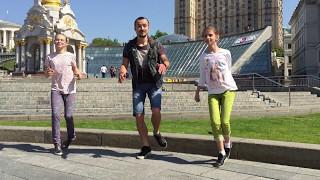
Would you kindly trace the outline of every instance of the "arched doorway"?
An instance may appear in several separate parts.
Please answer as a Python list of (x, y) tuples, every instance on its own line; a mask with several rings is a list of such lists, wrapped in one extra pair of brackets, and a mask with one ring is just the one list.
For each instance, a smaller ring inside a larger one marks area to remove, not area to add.
[(30, 51), (29, 51), (31, 56), (29, 56), (31, 57), (27, 59), (30, 61), (26, 64), (28, 64), (28, 68), (27, 70), (28, 72), (32, 72), (34, 73), (39, 71), (40, 69), (40, 63), (41, 65), (40, 60), (41, 60), (40, 55), (41, 51), (40, 53), (40, 45), (38, 44), (33, 44), (30, 49)]
[(74, 54), (74, 50), (72, 46), (70, 45), (67, 46), (67, 51)]

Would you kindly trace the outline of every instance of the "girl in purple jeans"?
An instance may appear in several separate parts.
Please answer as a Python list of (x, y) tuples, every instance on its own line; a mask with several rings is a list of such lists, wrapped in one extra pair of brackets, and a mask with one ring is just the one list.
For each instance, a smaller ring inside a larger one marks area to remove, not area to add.
[[(66, 36), (62, 34), (57, 34), (55, 37), (55, 42), (56, 52), (49, 54), (46, 59), (45, 64), (45, 73), (47, 76), (52, 78), (51, 91), (51, 97), (52, 119), (52, 138), (54, 146), (54, 154), (59, 155), (63, 155), (61, 148), (67, 148), (76, 137), (75, 135), (73, 118), (72, 114), (75, 104), (76, 82), (75, 78), (80, 79), (82, 78), (82, 74), (77, 67), (76, 62), (76, 57), (73, 53), (67, 52), (68, 41)], [(60, 131), (60, 118), (61, 108), (64, 104), (64, 116), (66, 120), (67, 128), (68, 138), (61, 146)]]

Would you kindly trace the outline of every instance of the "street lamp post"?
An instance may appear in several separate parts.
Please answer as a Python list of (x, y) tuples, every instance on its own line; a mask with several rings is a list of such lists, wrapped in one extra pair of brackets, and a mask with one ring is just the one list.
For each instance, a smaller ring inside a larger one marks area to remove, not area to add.
[(86, 64), (86, 68), (87, 78), (89, 78), (89, 61), (93, 60), (95, 58), (91, 56), (86, 56), (86, 61), (87, 59)]

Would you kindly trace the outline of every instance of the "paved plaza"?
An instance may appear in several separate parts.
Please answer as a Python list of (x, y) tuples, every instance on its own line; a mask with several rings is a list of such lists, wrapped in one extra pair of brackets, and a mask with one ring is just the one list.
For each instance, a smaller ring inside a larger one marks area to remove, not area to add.
[(215, 168), (211, 165), (216, 161), (214, 157), (159, 151), (154, 151), (150, 159), (142, 160), (137, 160), (135, 157), (138, 150), (134, 149), (115, 148), (96, 146), (73, 146), (61, 156), (52, 155), (52, 144), (21, 143), (0, 142), (0, 180), (15, 180), (30, 179), (34, 180), (55, 179), (67, 179), (71, 180), (94, 179), (156, 179), (176, 179), (180, 180), (211, 179), (230, 179), (243, 180), (266, 179), (287, 179), (296, 180), (301, 179), (305, 180), (310, 179), (320, 179), (320, 170), (302, 168), (237, 160), (229, 159), (223, 167), (219, 168)]

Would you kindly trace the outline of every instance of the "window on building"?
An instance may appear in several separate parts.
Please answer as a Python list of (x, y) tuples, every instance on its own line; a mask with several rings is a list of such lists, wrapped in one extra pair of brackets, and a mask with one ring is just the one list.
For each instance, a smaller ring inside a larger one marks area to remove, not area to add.
[(292, 56), (288, 56), (288, 63), (292, 63)]
[(288, 49), (291, 49), (291, 43), (288, 43)]
[(288, 69), (288, 76), (291, 76), (292, 74), (292, 70), (290, 69)]

